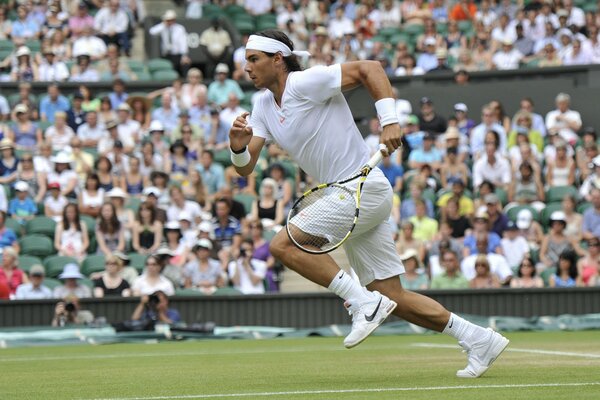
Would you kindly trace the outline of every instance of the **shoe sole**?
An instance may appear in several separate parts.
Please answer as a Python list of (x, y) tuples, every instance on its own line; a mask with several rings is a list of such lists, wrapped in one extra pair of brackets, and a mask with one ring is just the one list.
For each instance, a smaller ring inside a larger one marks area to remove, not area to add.
[(387, 318), (395, 309), (397, 307), (397, 303), (391, 300), (390, 299), (390, 304), (388, 304), (384, 311), (385, 311), (385, 315), (377, 325), (373, 325), (367, 332), (365, 336), (358, 341), (353, 343), (348, 344), (344, 343), (344, 346), (349, 349), (357, 346), (360, 344), (370, 336)]
[(457, 377), (462, 378), (477, 378), (483, 376), (496, 360), (498, 359), (508, 346), (510, 342), (507, 338), (501, 336), (501, 340), (496, 344), (494, 345), (493, 350), (497, 353), (495, 357), (491, 358), (489, 364), (476, 376), (469, 375), (467, 376), (460, 376), (457, 372)]

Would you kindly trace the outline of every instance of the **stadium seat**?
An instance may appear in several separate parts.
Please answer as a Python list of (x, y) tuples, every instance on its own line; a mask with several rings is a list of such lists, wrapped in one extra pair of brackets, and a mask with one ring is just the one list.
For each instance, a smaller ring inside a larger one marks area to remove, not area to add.
[(136, 72), (145, 70), (146, 66), (145, 62), (141, 60), (137, 60), (129, 59), (131, 60), (127, 60), (127, 65), (135, 74)]
[(41, 44), (39, 40), (30, 40), (25, 43), (25, 44), (30, 50), (32, 54), (40, 52), (41, 46)]
[(0, 39), (0, 50), (5, 51), (13, 51), (15, 46), (14, 47), (14, 43), (10, 40), (6, 39), (2, 39), (1, 41)]
[(131, 259), (130, 260), (129, 266), (133, 267), (140, 273), (144, 272), (143, 271), (145, 266), (145, 262), (148, 256), (133, 252), (129, 252), (127, 256)]
[(203, 4), (202, 9), (202, 17), (210, 19), (211, 18), (225, 15), (225, 13), (223, 9), (219, 6), (211, 3), (206, 3), (208, 4)]
[(212, 294), (215, 295), (242, 295), (242, 292), (234, 288), (230, 287), (221, 287), (223, 288), (219, 288)]
[(219, 164), (223, 166), (223, 168), (226, 168), (232, 165), (231, 160), (231, 154), (229, 150), (223, 150), (219, 151), (214, 152), (214, 162)]
[(239, 193), (234, 196), (234, 200), (241, 202), (244, 206), (246, 213), (246, 214), (250, 214), (252, 210), (252, 205), (254, 201), (256, 198), (255, 196), (243, 193)]
[(90, 234), (95, 230), (96, 220), (96, 219), (88, 215), (86, 215), (82, 214), (81, 216), (80, 214), (80, 221), (85, 222), (88, 232), (88, 234)]
[(448, 30), (448, 23), (438, 22), (436, 24), (436, 29), (437, 33), (443, 36), (444, 36), (447, 34)]
[(44, 133), (45, 131), (45, 130), (51, 126), (52, 126), (52, 123), (48, 121), (37, 121), (38, 126)]
[(247, 13), (246, 9), (242, 6), (235, 4), (231, 4), (227, 6), (222, 10), (229, 18), (232, 18), (237, 15), (242, 14), (247, 14)]
[(558, 202), (562, 201), (567, 195), (572, 195), (577, 199), (579, 195), (577, 189), (573, 186), (557, 186), (555, 187), (550, 187), (546, 192), (545, 201), (549, 203)]
[(134, 213), (135, 215), (138, 211), (139, 207), (141, 203), (141, 199), (136, 197), (131, 197), (129, 198), (128, 198), (126, 203), (125, 206), (126, 209), (131, 209)]
[(88, 255), (82, 263), (81, 271), (83, 275), (90, 276), (92, 273), (104, 271), (105, 267), (105, 255)]
[(268, 29), (277, 29), (277, 17), (273, 14), (264, 14), (256, 17), (256, 21), (255, 22), (257, 31), (260, 31)]
[(190, 288), (180, 288), (175, 290), (175, 295), (178, 296), (202, 296), (205, 294), (204, 293), (198, 290)]
[(389, 42), (394, 46), (395, 46), (399, 43), (404, 43), (408, 44), (410, 41), (410, 36), (405, 33), (399, 33), (390, 37)]
[(79, 283), (84, 285), (93, 290), (94, 286), (94, 285), (93, 281), (87, 278), (83, 278), (79, 280)]
[(586, 210), (592, 206), (593, 205), (589, 202), (584, 202), (577, 206), (577, 213), (583, 214)]
[(262, 236), (265, 241), (270, 242), (276, 234), (278, 232), (276, 232), (272, 230), (267, 230), (269, 231), (263, 231), (263, 235)]
[(25, 230), (28, 235), (37, 234), (45, 235), (52, 239), (54, 238), (54, 235), (56, 226), (56, 222), (51, 218), (43, 216), (37, 216), (32, 219), (28, 221), (25, 226)]
[(60, 275), (63, 270), (64, 266), (71, 263), (79, 264), (76, 258), (65, 256), (61, 256), (55, 255), (57, 256), (52, 256), (45, 258), (43, 263), (46, 270), (46, 275), (52, 278), (56, 278)]
[(424, 26), (419, 24), (410, 24), (406, 26), (405, 26), (403, 30), (403, 32), (415, 38), (424, 33)]
[(42, 260), (38, 257), (26, 255), (19, 255), (18, 260), (18, 264), (19, 268), (27, 272), (29, 271), (32, 266), (37, 264), (42, 265), (44, 265), (43, 264)]
[(60, 280), (51, 278), (45, 278), (43, 282), (43, 285), (47, 287), (51, 290), (53, 290), (57, 287), (62, 285), (62, 283)]
[(541, 215), (541, 221), (542, 225), (544, 228), (548, 227), (550, 216), (554, 211), (558, 211), (562, 210), (562, 203), (560, 202), (554, 202), (546, 205), (546, 207), (542, 210)]
[(255, 26), (253, 21), (241, 20), (234, 20), (233, 23), (234, 27), (242, 34), (247, 34), (255, 32), (256, 30)]
[(17, 220), (13, 218), (7, 218), (5, 221), (5, 226), (13, 230), (17, 236), (17, 237), (21, 237), (23, 234), (24, 229), (23, 224), (22, 224)]
[(56, 252), (54, 248), (53, 243), (47, 236), (39, 235), (27, 235), (19, 240), (19, 244), (21, 249), (21, 254), (28, 255), (36, 256), (42, 258), (44, 258), (53, 254)]
[(540, 276), (544, 282), (544, 286), (547, 287), (549, 286), (550, 278), (552, 275), (556, 273), (556, 268), (552, 267), (554, 268), (549, 268), (545, 270), (540, 273)]
[(87, 254), (92, 255), (96, 254), (97, 248), (97, 242), (95, 234), (95, 231), (92, 231), (88, 230), (89, 240), (89, 245), (87, 250)]
[(539, 221), (540, 219), (540, 215), (538, 211), (534, 208), (532, 206), (526, 205), (520, 205), (509, 208), (506, 212), (507, 217), (512, 221), (516, 221), (517, 216), (519, 212), (523, 209), (529, 209), (532, 213), (534, 220)]
[(158, 81), (168, 81), (170, 82), (178, 78), (179, 78), (179, 74), (176, 71), (172, 70), (160, 70), (152, 73), (152, 76), (153, 80)]
[(171, 71), (173, 70), (173, 66), (171, 62), (165, 59), (159, 58), (156, 58), (148, 60), (147, 65), (149, 72), (153, 74), (153, 72), (166, 70)]
[(144, 72), (140, 72), (136, 73), (139, 82), (140, 81), (151, 81), (152, 79), (152, 75), (151, 77), (150, 73), (143, 71)]

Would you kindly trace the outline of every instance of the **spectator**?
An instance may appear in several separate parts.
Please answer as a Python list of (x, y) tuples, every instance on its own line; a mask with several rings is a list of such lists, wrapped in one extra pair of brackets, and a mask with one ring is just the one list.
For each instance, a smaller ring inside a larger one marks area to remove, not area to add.
[(570, 103), (571, 99), (569, 95), (565, 93), (560, 93), (555, 97), (556, 109), (547, 113), (545, 121), (548, 132), (558, 132), (563, 139), (573, 145), (578, 138), (577, 132), (582, 126), (581, 116), (578, 112), (570, 109)]
[(241, 242), (241, 226), (239, 220), (232, 216), (231, 215), (231, 207), (229, 202), (224, 199), (218, 199), (215, 204), (216, 214), (212, 221), (215, 240), (224, 248), (228, 250), (232, 249), (235, 250), (239, 249)]
[(106, 197), (109, 199), (110, 203), (114, 205), (115, 210), (117, 217), (125, 231), (126, 240), (130, 239), (131, 230), (133, 226), (135, 218), (132, 210), (124, 207), (125, 202), (127, 198), (127, 194), (119, 187), (116, 187), (106, 193)]
[(432, 70), (438, 66), (438, 61), (436, 55), (436, 47), (437, 43), (435, 39), (436, 38), (428, 37), (423, 42), (425, 48), (423, 53), (418, 57), (416, 67), (421, 69), (426, 73)]
[(2, 7), (0, 9), (0, 39), (4, 40), (8, 40), (11, 32), (12, 26), (12, 22), (8, 17), (8, 11), (6, 8)]
[(50, 195), (45, 198), (43, 203), (44, 205), (44, 214), (45, 216), (53, 219), (57, 222), (61, 221), (62, 216), (64, 208), (68, 204), (68, 200), (65, 196), (61, 194), (59, 182), (50, 182), (48, 185), (48, 190)]
[(494, 232), (501, 237), (505, 230), (509, 221), (507, 217), (502, 211), (502, 205), (497, 195), (492, 193), (485, 196), (484, 200), (487, 206), (486, 210), (489, 218), (490, 227), (490, 231)]
[(85, 52), (80, 54), (76, 58), (76, 64), (72, 67), (71, 74), (69, 80), (73, 82), (96, 82), (100, 81), (100, 76), (94, 66), (91, 65), (91, 55)]
[(165, 236), (165, 245), (160, 247), (157, 251), (157, 254), (164, 250), (165, 260), (164, 258), (166, 268), (162, 273), (173, 282), (178, 287), (182, 282), (182, 267), (184, 266), (188, 259), (190, 249), (187, 245), (185, 240), (183, 240), (183, 235), (181, 225), (177, 220), (167, 222), (164, 226)]
[(595, 129), (592, 127), (586, 127), (583, 132), (582, 143), (576, 147), (576, 158), (577, 168), (580, 175), (580, 179), (584, 181), (586, 178), (592, 174), (594, 168), (593, 159), (599, 155), (597, 140), (597, 135)]
[(104, 201), (104, 189), (100, 187), (100, 181), (96, 173), (92, 172), (86, 177), (84, 186), (79, 194), (79, 200), (78, 200), (80, 212), (83, 214), (96, 218)]
[(408, 220), (414, 225), (414, 237), (422, 240), (425, 242), (431, 241), (434, 237), (437, 232), (438, 228), (438, 223), (435, 219), (431, 218), (426, 215), (426, 206), (424, 200), (419, 199), (415, 201), (415, 215)]
[(278, 190), (276, 182), (270, 178), (266, 178), (262, 180), (260, 188), (260, 195), (258, 199), (254, 201), (252, 205), (251, 218), (255, 221), (269, 220), (269, 223), (275, 226), (281, 226), (284, 222), (283, 202), (277, 200), (278, 194)]
[[(227, 30), (223, 29), (221, 21), (219, 17), (213, 17), (211, 21), (211, 26), (202, 32), (199, 39), (199, 44), (205, 48), (208, 60), (205, 66), (205, 71), (207, 76), (211, 76), (215, 73), (219, 74), (219, 71), (216, 71), (215, 67), (221, 65), (232, 52), (232, 42), (230, 34)], [(227, 68), (226, 74), (229, 73), (229, 69)]]
[(453, 196), (446, 201), (446, 205), (443, 210), (442, 224), (447, 223), (451, 230), (451, 236), (456, 239), (463, 240), (467, 231), (471, 228), (471, 224), (469, 220), (466, 216), (459, 213), (459, 197)]
[(469, 282), (462, 274), (460, 270), (460, 266), (457, 254), (449, 249), (447, 249), (441, 252), (441, 264), (444, 270), (442, 273), (433, 277), (431, 283), (431, 289), (465, 289), (469, 287)]
[(157, 218), (156, 208), (149, 203), (145, 202), (141, 204), (137, 214), (137, 218), (133, 225), (132, 234), (132, 247), (138, 254), (154, 254), (162, 242), (163, 234), (163, 224)]
[(392, 156), (386, 156), (378, 166), (384, 174), (390, 183), (394, 192), (396, 193), (400, 193), (403, 186), (403, 182), (404, 170), (401, 165), (394, 164), (392, 161)]
[(190, 200), (186, 200), (183, 193), (182, 189), (178, 186), (171, 186), (169, 193), (171, 201), (171, 206), (167, 210), (167, 216), (169, 221), (177, 221), (179, 213), (183, 211), (187, 212), (193, 219), (194, 224), (200, 223), (202, 211), (198, 203)]
[[(124, 107), (129, 105), (125, 103), (130, 95), (126, 91), (125, 82), (120, 79), (115, 79), (112, 86), (113, 90), (109, 95), (110, 103), (113, 109), (120, 111), (126, 111), (131, 113), (131, 107)], [(125, 114), (119, 112), (119, 120), (127, 120), (129, 117)]]
[(587, 201), (591, 201), (592, 189), (595, 188), (600, 188), (600, 185), (597, 183), (600, 183), (600, 155), (597, 155), (591, 160), (590, 165), (591, 172), (588, 177), (584, 180), (579, 189), (579, 193), (581, 197)]
[(247, 111), (245, 108), (240, 107), (240, 98), (234, 93), (230, 93), (227, 98), (227, 103), (219, 113), (219, 128), (217, 131), (217, 136), (213, 141), (216, 149), (220, 149), (229, 147), (229, 137), (228, 133), (236, 118)]
[(475, 265), (475, 275), (469, 282), (469, 288), (479, 289), (500, 288), (500, 282), (498, 278), (495, 274), (490, 271), (490, 265), (486, 255), (480, 254), (476, 256)]
[(84, 97), (81, 92), (76, 92), (73, 96), (73, 100), (71, 109), (67, 111), (67, 123), (70, 128), (76, 133), (79, 127), (84, 124), (85, 120), (86, 111), (82, 108)]
[(38, 264), (34, 264), (29, 270), (29, 283), (23, 283), (16, 288), (15, 299), (20, 300), (29, 300), (48, 299), (52, 298), (52, 291), (47, 287), (43, 283), (45, 276), (45, 272), (44, 267)]
[(17, 180), (23, 181), (27, 183), (29, 187), (28, 193), (33, 199), (35, 203), (41, 203), (46, 194), (46, 175), (42, 172), (36, 172), (33, 167), (33, 156), (29, 153), (24, 153), (22, 156), (20, 166), (17, 172)]
[(509, 266), (512, 268), (521, 264), (523, 260), (529, 256), (530, 249), (526, 239), (523, 236), (519, 235), (519, 229), (514, 221), (508, 221), (507, 227), (504, 232), (504, 236), (501, 240), (501, 244), (502, 252), (505, 256)]
[(572, 195), (565, 195), (562, 201), (562, 210), (565, 214), (567, 225), (565, 229), (565, 235), (569, 237), (575, 237), (578, 242), (580, 241), (582, 233), (582, 229), (583, 219), (582, 215), (576, 212), (577, 199)]
[(67, 146), (68, 146), (71, 140), (75, 135), (73, 129), (67, 125), (67, 113), (63, 111), (57, 111), (54, 116), (54, 124), (47, 128), (44, 137), (51, 143), (53, 150), (57, 152), (63, 150)]
[(556, 144), (556, 157), (547, 163), (546, 182), (549, 187), (566, 186), (572, 186), (575, 182), (576, 166), (574, 160), (570, 157), (567, 156), (567, 143), (561, 140)]
[(104, 41), (106, 45), (111, 44), (117, 44), (129, 57), (130, 47), (129, 39), (127, 31), (129, 23), (129, 20), (126, 13), (120, 7), (119, 0), (109, 0), (104, 7), (100, 9), (94, 18), (94, 27), (99, 33), (99, 37)]
[(54, 315), (52, 322), (52, 327), (64, 327), (72, 325), (83, 325), (92, 323), (94, 320), (93, 314), (88, 310), (81, 309), (78, 296), (73, 294), (69, 294), (56, 305)]
[(81, 96), (81, 107), (84, 112), (99, 111), (101, 106), (101, 100), (95, 97), (87, 85), (81, 84), (78, 89), (80, 89), (75, 93)]
[(5, 139), (0, 140), (0, 183), (5, 184), (14, 182), (17, 176), (17, 172), (19, 165), (19, 161), (16, 157), (15, 152), (15, 147), (13, 141), (8, 138), (3, 138)]
[(242, 89), (236, 81), (227, 78), (229, 71), (227, 64), (219, 63), (215, 69), (215, 78), (208, 88), (208, 102), (216, 106), (222, 106), (226, 105), (230, 93), (236, 94), (238, 98), (243, 98), (244, 96)]
[(550, 230), (544, 237), (540, 249), (540, 262), (537, 267), (539, 271), (549, 268), (557, 267), (560, 255), (565, 251), (576, 251), (583, 256), (583, 252), (579, 247), (578, 243), (575, 242), (575, 238), (571, 237), (567, 237), (564, 233), (566, 226), (566, 217), (562, 211), (554, 211), (550, 216), (549, 222)]
[(51, 158), (51, 160), (54, 164), (54, 170), (48, 174), (48, 182), (57, 182), (60, 184), (61, 194), (68, 198), (74, 199), (77, 197), (78, 183), (78, 178), (76, 172), (72, 168), (73, 159), (72, 154), (61, 151)]
[(567, 287), (578, 287), (582, 286), (582, 281), (581, 276), (579, 276), (576, 264), (577, 255), (572, 249), (562, 251), (558, 257), (556, 273), (550, 276), (549, 285), (551, 287), (556, 287), (560, 288)]
[(109, 203), (105, 203), (101, 207), (95, 233), (98, 245), (97, 254), (104, 254), (106, 257), (116, 251), (125, 251), (125, 236), (124, 229), (116, 214), (116, 210), (113, 204)]
[(41, 99), (40, 104), (40, 117), (42, 121), (46, 121), (50, 123), (54, 123), (55, 115), (57, 111), (61, 111), (66, 112), (70, 109), (70, 105), (68, 99), (60, 93), (59, 89), (57, 84), (52, 84), (48, 85), (47, 92), (48, 94)]
[(107, 47), (104, 41), (93, 34), (93, 28), (90, 26), (84, 26), (82, 29), (81, 34), (73, 43), (72, 57), (77, 57), (84, 54), (89, 55), (93, 61), (97, 61), (103, 59), (107, 53)]
[(107, 256), (105, 263), (105, 270), (99, 278), (93, 280), (94, 286), (93, 294), (95, 298), (112, 297), (114, 296), (127, 297), (131, 296), (131, 291), (129, 283), (121, 277), (121, 271), (123, 267), (123, 260), (122, 260), (114, 254)]
[(492, 273), (498, 276), (502, 285), (508, 284), (512, 276), (512, 271), (505, 257), (489, 250), (487, 234), (483, 233), (479, 233), (475, 235), (476, 243), (476, 252), (465, 257), (461, 263), (461, 270), (466, 279), (471, 280), (478, 274), (476, 263), (480, 261), (480, 256), (484, 256), (489, 266)]
[(442, 217), (445, 215), (445, 209), (448, 201), (452, 198), (458, 199), (459, 208), (458, 212), (460, 216), (471, 217), (475, 211), (474, 204), (470, 197), (466, 196), (464, 191), (465, 189), (465, 182), (461, 178), (451, 177), (449, 181), (451, 191), (443, 194), (438, 198), (437, 205), (441, 210)]
[(171, 324), (175, 324), (182, 321), (179, 312), (175, 309), (169, 307), (168, 293), (162, 290), (157, 290), (141, 297), (140, 302), (132, 315), (131, 319), (135, 321), (141, 321), (146, 326), (152, 326), (156, 323)]
[(76, 136), (71, 139), (70, 144), (74, 161), (74, 169), (77, 174), (80, 181), (83, 181), (88, 173), (92, 171), (94, 160), (92, 155), (82, 150), (82, 143), (80, 139)]
[(442, 153), (434, 146), (435, 136), (431, 133), (428, 132), (424, 138), (422, 148), (418, 148), (411, 151), (409, 158), (409, 167), (414, 170), (419, 169), (425, 165), (430, 165), (435, 171), (439, 171), (442, 164)]
[(213, 152), (209, 150), (204, 150), (201, 156), (199, 165), (197, 167), (202, 177), (202, 179), (208, 191), (209, 196), (212, 196), (221, 190), (225, 185), (224, 171), (221, 165), (213, 162), (214, 158)]
[(151, 114), (152, 102), (147, 97), (139, 96), (129, 96), (126, 101), (132, 110), (131, 115), (131, 119), (138, 122), (140, 125), (140, 131), (147, 132), (150, 126), (151, 120)]
[(544, 141), (541, 133), (533, 128), (533, 115), (527, 111), (520, 111), (515, 114), (513, 121), (512, 128), (507, 140), (507, 143), (509, 150), (518, 144), (518, 136), (523, 135), (527, 137), (530, 143), (534, 144), (536, 149), (539, 153), (543, 152)]
[(64, 208), (62, 215), (62, 220), (57, 223), (54, 236), (54, 245), (59, 255), (64, 256), (72, 257), (77, 259), (81, 262), (87, 254), (87, 250), (89, 246), (88, 226), (80, 218), (79, 210), (77, 205), (73, 203), (68, 203)]
[(86, 278), (80, 273), (79, 265), (72, 263), (64, 265), (63, 272), (57, 277), (63, 281), (63, 285), (58, 286), (53, 290), (53, 298), (65, 298), (69, 296), (75, 296), (78, 298), (84, 298), (91, 297), (92, 295), (90, 288), (80, 282), (80, 279)]
[(285, 170), (282, 164), (278, 163), (272, 163), (269, 168), (268, 173), (268, 177), (274, 179), (277, 184), (277, 191), (278, 195), (277, 200), (281, 201), (283, 205), (284, 209), (284, 214), (287, 214), (292, 205), (293, 195), (293, 190), (290, 181), (286, 176)]
[[(416, 214), (415, 208), (416, 201), (423, 198), (422, 194), (425, 187), (425, 184), (419, 180), (413, 180), (409, 186), (410, 197), (402, 200), (400, 207), (400, 216), (402, 221), (407, 220)], [(433, 204), (430, 199), (425, 199), (426, 208), (428, 217), (433, 218), (434, 216), (434, 211)]]
[[(135, 145), (134, 140), (131, 135), (131, 132), (127, 129), (128, 125), (126, 124), (119, 124), (119, 121), (108, 121), (105, 126), (108, 132), (108, 136), (101, 138), (98, 144), (98, 149), (99, 153), (106, 157), (110, 153), (113, 151), (115, 146), (119, 143), (125, 153), (129, 153), (134, 150)], [(106, 182), (103, 178), (102, 174), (104, 171), (98, 170), (102, 185)], [(111, 188), (105, 188), (105, 190), (110, 190)], [(111, 170), (113, 165), (111, 160)]]
[(418, 115), (419, 123), (419, 129), (425, 132), (431, 133), (436, 136), (437, 136), (446, 131), (447, 127), (447, 123), (445, 119), (438, 114), (436, 112), (431, 99), (427, 97), (420, 98), (421, 111)]
[(244, 294), (261, 294), (265, 292), (263, 281), (266, 275), (267, 267), (266, 262), (252, 258), (254, 247), (252, 239), (246, 239), (240, 246), (239, 256), (236, 260), (229, 263), (228, 268), (229, 277), (235, 288)]
[(207, 239), (199, 239), (192, 249), (196, 258), (185, 265), (183, 275), (185, 279), (184, 284), (184, 288), (194, 288), (205, 294), (211, 294), (224, 285), (223, 275), (219, 261), (210, 258), (210, 252), (213, 247), (211, 241)]
[(9, 203), (8, 214), (22, 224), (31, 219), (36, 215), (38, 210), (37, 206), (29, 194), (29, 183), (22, 181), (17, 181), (14, 186), (15, 196)]
[(11, 38), (15, 44), (21, 44), (28, 40), (38, 39), (40, 34), (40, 26), (31, 18), (29, 18), (29, 13), (25, 5), (20, 5), (17, 9), (17, 20), (13, 21), (10, 33)]
[(132, 287), (133, 294), (134, 296), (149, 295), (159, 290), (163, 292), (167, 295), (172, 295), (175, 293), (173, 285), (169, 279), (162, 275), (162, 268), (157, 256), (153, 255), (146, 258), (144, 273), (136, 279)]
[(544, 200), (545, 196), (544, 189), (541, 181), (539, 172), (535, 172), (531, 163), (524, 160), (520, 165), (516, 174), (511, 181), (507, 192), (509, 204), (507, 205), (507, 209), (517, 205), (530, 205), (539, 211), (541, 211), (545, 206)]
[(10, 298), (14, 298), (18, 286), (29, 282), (27, 276), (23, 270), (19, 269), (17, 264), (18, 250), (13, 247), (4, 247), (2, 253), (2, 258), (0, 266), (0, 284), (4, 284), (8, 286), (10, 295)]
[(177, 15), (175, 11), (171, 10), (167, 10), (162, 17), (162, 22), (150, 28), (149, 33), (154, 36), (160, 35), (161, 39), (161, 51), (162, 57), (168, 60), (172, 63), (174, 68), (182, 76), (186, 76), (187, 72), (191, 64), (191, 60), (188, 55), (187, 33), (184, 27), (176, 22)]
[(535, 265), (531, 257), (526, 255), (520, 264), (518, 269), (517, 276), (512, 278), (510, 284), (510, 288), (540, 288), (544, 287), (544, 283), (542, 279), (536, 275)]
[(72, 55), (71, 47), (71, 43), (65, 38), (65, 33), (61, 30), (56, 30), (50, 35), (48, 43), (45, 44), (45, 46), (50, 48), (54, 52), (56, 61), (65, 62), (71, 59)]
[(471, 254), (475, 254), (478, 252), (477, 245), (477, 236), (486, 235), (488, 247), (486, 253), (501, 252), (501, 239), (499, 235), (489, 230), (489, 215), (484, 211), (478, 211), (475, 215), (473, 221), (473, 229), (472, 233), (466, 236), (464, 242), (463, 256), (466, 257)]
[(191, 68), (187, 73), (187, 81), (182, 86), (182, 98), (181, 100), (185, 109), (189, 109), (197, 105), (199, 96), (202, 95), (206, 95), (208, 90), (206, 86), (203, 82), (203, 76), (202, 71), (196, 68)]
[(417, 252), (413, 249), (409, 249), (399, 256), (405, 268), (405, 273), (400, 276), (402, 284), (402, 287), (408, 290), (423, 290), (428, 288), (429, 284), (427, 275), (421, 272), (420, 263)]
[(172, 96), (168, 93), (163, 93), (161, 100), (161, 107), (155, 109), (152, 113), (152, 120), (156, 120), (160, 122), (163, 126), (166, 132), (166, 134), (170, 136), (172, 131), (178, 126), (178, 117), (180, 110), (177, 108), (173, 108), (172, 104)]
[(509, 38), (502, 39), (502, 46), (500, 50), (493, 55), (492, 59), (493, 65), (495, 69), (502, 70), (519, 69), (519, 64), (523, 58), (523, 54), (521, 54), (518, 50), (514, 48), (514, 40)]
[(37, 65), (31, 58), (31, 53), (29, 48), (25, 46), (20, 46), (16, 51), (15, 55), (17, 62), (13, 66), (10, 76), (12, 81), (24, 81), (26, 82), (39, 81), (39, 73)]
[(499, 139), (499, 144), (497, 147), (503, 151), (506, 149), (506, 132), (501, 124), (495, 120), (494, 110), (488, 105), (485, 105), (482, 110), (482, 123), (472, 129), (470, 139), (471, 153), (474, 158), (477, 159), (485, 152), (485, 138), (487, 133), (491, 131), (495, 131)]
[(63, 81), (67, 80), (69, 76), (69, 72), (65, 63), (56, 59), (55, 51), (50, 47), (43, 48), (44, 59), (39, 67), (38, 76), (39, 81), (45, 81), (50, 82), (59, 81)]
[(437, 65), (433, 68), (426, 72), (429, 72), (427, 73), (446, 72), (451, 71), (451, 69), (448, 65), (447, 61), (448, 57), (448, 51), (444, 48), (438, 48), (435, 52), (435, 56), (437, 60)]
[[(162, 225), (167, 221), (166, 212), (164, 209), (158, 206), (158, 201), (161, 196), (161, 190), (153, 186), (149, 186), (144, 189), (143, 194), (145, 201), (149, 206), (153, 207), (156, 213), (156, 217), (158, 221), (160, 221)], [(168, 192), (167, 195), (168, 198)]]
[(600, 188), (592, 187), (590, 194), (590, 198), (592, 206), (587, 209), (583, 214), (583, 227), (582, 231), (583, 233), (582, 238), (585, 240), (589, 240), (595, 237), (600, 237)]
[(512, 177), (510, 164), (506, 158), (498, 151), (501, 142), (499, 134), (495, 131), (489, 131), (485, 137), (485, 152), (475, 163), (473, 167), (473, 186), (476, 191), (484, 180), (490, 181), (497, 187), (507, 190)]
[(466, 0), (461, 0), (451, 8), (449, 15), (449, 19), (452, 21), (471, 21), (475, 20), (477, 13), (477, 6), (472, 1)]
[(85, 122), (77, 128), (77, 136), (82, 142), (83, 147), (97, 147), (99, 142), (103, 139), (107, 139), (108, 133), (104, 127), (99, 124), (98, 117), (98, 113), (95, 111), (90, 111), (85, 114)]
[(37, 143), (41, 143), (43, 139), (42, 133), (36, 122), (32, 122), (28, 106), (24, 104), (18, 104), (14, 109), (14, 113), (16, 117), (14, 121), (11, 125), (11, 134), (7, 134), (6, 136), (13, 139), (18, 150), (22, 150), (33, 151), (35, 148)]
[(82, 35), (85, 28), (93, 28), (94, 24), (94, 19), (88, 12), (88, 5), (84, 2), (79, 2), (77, 9), (76, 14), (69, 17), (68, 24), (69, 30), (71, 34), (71, 39), (76, 40)]

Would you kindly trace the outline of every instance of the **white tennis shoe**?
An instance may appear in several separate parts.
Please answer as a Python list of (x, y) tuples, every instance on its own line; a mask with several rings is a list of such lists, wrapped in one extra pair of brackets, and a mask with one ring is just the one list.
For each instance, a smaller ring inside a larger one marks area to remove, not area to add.
[(488, 339), (476, 344), (470, 345), (465, 342), (461, 341), (459, 343), (467, 353), (468, 357), (468, 364), (465, 369), (457, 371), (457, 377), (464, 378), (476, 378), (482, 376), (505, 349), (509, 345), (509, 340), (498, 333), (489, 328), (486, 329), (491, 333)]
[(344, 340), (344, 347), (351, 348), (356, 346), (366, 339), (372, 332), (380, 326), (396, 307), (397, 303), (391, 300), (386, 296), (381, 294), (377, 291), (373, 291), (373, 300), (360, 304), (352, 304), (347, 301), (344, 304), (352, 318), (352, 328), (350, 333)]

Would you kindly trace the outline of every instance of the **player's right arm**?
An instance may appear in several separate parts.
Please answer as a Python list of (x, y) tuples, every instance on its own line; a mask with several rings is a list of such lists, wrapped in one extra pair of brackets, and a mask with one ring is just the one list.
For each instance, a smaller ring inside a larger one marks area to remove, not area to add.
[(265, 142), (265, 139), (254, 135), (252, 129), (248, 124), (247, 117), (250, 113), (246, 112), (236, 118), (229, 133), (231, 151), (235, 153), (242, 153), (247, 148), (251, 157), (249, 163), (242, 167), (234, 165), (234, 167), (240, 176), (247, 176), (251, 174), (258, 160), (260, 153)]

